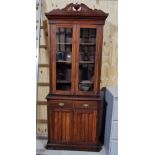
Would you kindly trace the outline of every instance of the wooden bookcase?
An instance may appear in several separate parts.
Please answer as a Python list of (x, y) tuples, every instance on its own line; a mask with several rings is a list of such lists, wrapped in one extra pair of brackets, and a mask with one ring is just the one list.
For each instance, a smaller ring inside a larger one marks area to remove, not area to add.
[(102, 55), (103, 31), (103, 26), (108, 15), (100, 10), (93, 10), (89, 8), (84, 4), (75, 4), (71, 3), (62, 9), (57, 9), (45, 14), (48, 19), (49, 26), (49, 47), (48, 47), (50, 55), (50, 91), (47, 97), (48, 123), (48, 138), (47, 149), (65, 149), (78, 150), (99, 151), (101, 147), (100, 137), (101, 133), (101, 119), (103, 103), (100, 94), (101, 59)]

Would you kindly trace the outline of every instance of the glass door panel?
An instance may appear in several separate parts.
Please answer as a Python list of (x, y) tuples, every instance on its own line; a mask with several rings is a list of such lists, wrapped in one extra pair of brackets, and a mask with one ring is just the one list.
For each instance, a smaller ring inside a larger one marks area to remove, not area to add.
[(89, 92), (94, 90), (94, 76), (95, 62), (96, 44), (96, 28), (80, 28), (80, 40), (79, 57), (79, 66), (78, 89), (81, 91)]
[(66, 90), (70, 91), (71, 89), (71, 78), (72, 72), (71, 74), (72, 64), (72, 28), (56, 28), (56, 90)]

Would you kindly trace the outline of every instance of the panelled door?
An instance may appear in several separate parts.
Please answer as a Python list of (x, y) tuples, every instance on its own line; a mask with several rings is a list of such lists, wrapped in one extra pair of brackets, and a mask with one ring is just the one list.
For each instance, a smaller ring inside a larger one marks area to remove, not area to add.
[(49, 134), (50, 138), (51, 141), (52, 139), (52, 143), (62, 144), (71, 143), (77, 144), (81, 143), (90, 144), (96, 144), (97, 142), (97, 130), (98, 114), (97, 110), (91, 109), (92, 110), (80, 109), (71, 110), (63, 108), (61, 109), (54, 108), (50, 110), (49, 111), (49, 116), (48, 120), (50, 125), (49, 124), (49, 129), (51, 129)]
[(65, 144), (70, 143), (72, 140), (72, 132), (73, 128), (72, 124), (73, 125), (72, 121), (73, 117), (73, 112), (71, 110), (61, 109), (54, 109), (50, 110), (49, 124), (52, 125), (48, 128), (52, 129), (50, 131), (50, 140), (52, 140), (52, 143)]
[(97, 143), (96, 139), (97, 141), (97, 110), (83, 110), (79, 109), (81, 110), (75, 110), (74, 113), (74, 136), (73, 136), (75, 144), (76, 143), (80, 143), (91, 144), (95, 144)]

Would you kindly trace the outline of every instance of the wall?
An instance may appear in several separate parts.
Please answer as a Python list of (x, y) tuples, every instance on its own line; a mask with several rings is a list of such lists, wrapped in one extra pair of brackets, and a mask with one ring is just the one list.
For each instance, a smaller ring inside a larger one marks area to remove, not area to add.
[[(100, 87), (110, 86), (118, 84), (117, 83), (117, 76), (118, 72), (117, 68), (118, 58), (118, 47), (117, 43), (118, 37), (117, 39), (118, 29), (118, 1), (116, 0), (42, 0), (43, 2), (43, 8), (42, 25), (46, 18), (44, 15), (45, 13), (57, 8), (64, 8), (67, 4), (72, 3), (85, 3), (89, 7), (93, 9), (100, 9), (109, 14), (104, 27), (104, 37), (103, 44), (104, 46), (102, 54), (102, 65), (101, 78), (101, 82)], [(48, 71), (49, 73), (49, 68), (44, 66), (45, 67), (40, 67), (39, 71), (40, 75), (39, 82), (41, 83), (38, 89), (38, 101), (42, 101), (37, 105), (39, 105), (37, 109), (38, 116), (37, 114), (37, 119), (39, 119), (38, 123), (37, 128), (38, 133), (42, 135), (47, 133), (47, 121), (46, 104), (46, 100), (45, 98), (48, 93), (49, 89), (48, 82), (49, 84), (49, 78)], [(47, 64), (49, 63), (48, 58), (48, 52), (46, 48), (40, 48), (40, 58), (39, 63), (42, 64)], [(47, 37), (45, 32), (43, 28), (41, 31), (41, 45), (47, 45)], [(46, 84), (41, 84), (44, 82)]]

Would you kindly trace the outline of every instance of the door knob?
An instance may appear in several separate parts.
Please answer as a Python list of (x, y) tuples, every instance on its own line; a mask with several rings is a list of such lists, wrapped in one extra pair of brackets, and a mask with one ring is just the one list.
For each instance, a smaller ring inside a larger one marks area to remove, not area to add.
[(64, 107), (64, 103), (58, 103), (58, 105), (62, 107), (63, 105)]
[(87, 108), (89, 105), (87, 104), (83, 104), (83, 107)]

